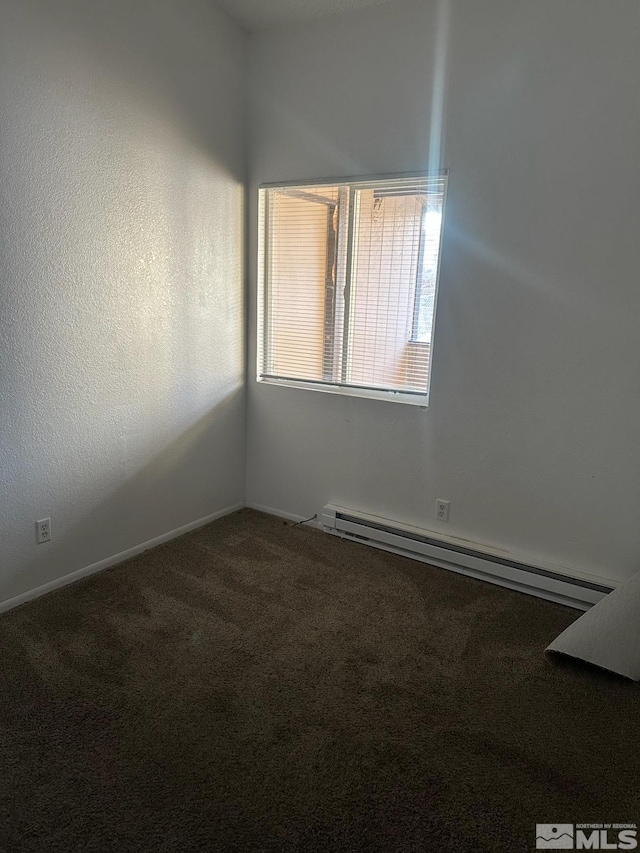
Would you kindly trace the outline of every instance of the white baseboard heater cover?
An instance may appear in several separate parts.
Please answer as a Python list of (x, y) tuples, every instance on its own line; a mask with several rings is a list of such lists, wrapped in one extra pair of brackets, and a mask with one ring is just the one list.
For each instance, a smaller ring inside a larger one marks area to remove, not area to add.
[(458, 539), (334, 505), (327, 505), (323, 509), (321, 522), (325, 532), (405, 556), (462, 574), (582, 610), (587, 610), (611, 592), (614, 586), (609, 580), (585, 573), (577, 573), (560, 567), (525, 564), (512, 554), (497, 551), (486, 546)]

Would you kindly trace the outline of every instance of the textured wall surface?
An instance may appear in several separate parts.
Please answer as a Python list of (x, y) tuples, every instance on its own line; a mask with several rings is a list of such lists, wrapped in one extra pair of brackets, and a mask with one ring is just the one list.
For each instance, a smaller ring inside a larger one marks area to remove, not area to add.
[(631, 0), (609, 4), (594, 0), (453, 0), (439, 4), (408, 0), (359, 13), (253, 37), (252, 208), (256, 206), (255, 187), (259, 182), (418, 170), (439, 164), (451, 167), (430, 409), (249, 383), (249, 502), (309, 517), (328, 500), (436, 530), (435, 498), (451, 499), (451, 518), (443, 531), (619, 581), (637, 570), (640, 562), (640, 348), (638, 341), (640, 246), (636, 231), (640, 193), (640, 113), (638, 109), (640, 6)]
[[(243, 86), (246, 43), (234, 24), (208, 0), (55, 0), (3, 0), (0, 13), (0, 602), (244, 500), (243, 188), (244, 173)], [(53, 541), (36, 547), (34, 520), (52, 517)]]
[(391, 1), (392, 0), (218, 0), (219, 5), (228, 11), (242, 26), (251, 31), (255, 31), (296, 21), (313, 19), (334, 14), (355, 11), (365, 7)]

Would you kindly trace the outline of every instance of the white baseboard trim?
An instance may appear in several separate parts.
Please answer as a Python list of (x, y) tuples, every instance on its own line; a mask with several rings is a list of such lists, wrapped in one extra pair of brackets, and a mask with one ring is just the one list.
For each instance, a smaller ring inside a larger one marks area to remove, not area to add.
[[(253, 503), (247, 503), (246, 508), (251, 509), (275, 516), (297, 523), (305, 521), (307, 517), (300, 515), (290, 513), (270, 507)], [(322, 531), (322, 525), (319, 515), (318, 518), (312, 521), (305, 522), (305, 526), (314, 528)]]
[(68, 574), (7, 600), (0, 602), (0, 613), (6, 612), (34, 599), (125, 561), (139, 554), (206, 525), (245, 507), (244, 503), (238, 503), (175, 529), (117, 554)]

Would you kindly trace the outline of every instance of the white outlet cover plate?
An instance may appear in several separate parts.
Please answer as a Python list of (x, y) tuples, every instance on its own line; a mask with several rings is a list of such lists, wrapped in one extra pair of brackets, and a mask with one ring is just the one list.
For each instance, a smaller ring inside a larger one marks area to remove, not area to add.
[[(36, 521), (36, 538), (38, 545), (51, 540), (51, 518), (47, 518)], [(46, 525), (46, 530), (43, 530), (43, 525)]]
[(436, 504), (436, 518), (441, 521), (449, 521), (449, 516), (450, 502), (441, 499), (437, 499)]

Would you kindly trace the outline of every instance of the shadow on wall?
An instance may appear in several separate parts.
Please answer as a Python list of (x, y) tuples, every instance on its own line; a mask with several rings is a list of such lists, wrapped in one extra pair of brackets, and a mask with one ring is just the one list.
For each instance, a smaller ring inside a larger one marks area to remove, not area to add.
[[(15, 573), (3, 573), (0, 603), (16, 594), (13, 590), (19, 586), (21, 592), (35, 589), (51, 580), (50, 566), (52, 562), (60, 568), (55, 577), (62, 577), (96, 562), (96, 530), (110, 544), (101, 559), (113, 556), (175, 528), (175, 507), (179, 506), (185, 523), (198, 520), (202, 511), (197, 499), (209, 489), (212, 480), (217, 480), (217, 486), (232, 492), (236, 487), (234, 470), (214, 471), (202, 463), (203, 450), (220, 440), (232, 443), (237, 426), (238, 404), (242, 402), (243, 390), (237, 389), (218, 402), (211, 410), (165, 447), (156, 447), (157, 453), (138, 468), (133, 475), (119, 483), (116, 478), (123, 468), (122, 460), (116, 471), (111, 470), (113, 489), (108, 492), (104, 479), (100, 477), (101, 494), (94, 506), (86, 506), (82, 516), (76, 512), (78, 495), (70, 495), (67, 505), (56, 507), (61, 519), (73, 516), (73, 523), (63, 529), (54, 525), (52, 542), (38, 547), (35, 556)], [(147, 539), (140, 539), (141, 519), (146, 519), (150, 532)], [(28, 588), (20, 580), (26, 577), (31, 580)]]
[[(167, 0), (163, 2), (116, 0), (106, 4), (93, 0), (67, 0), (54, 4), (41, 0), (27, 0), (30, 11), (28, 27), (37, 26), (42, 36), (41, 48), (56, 55), (60, 49), (68, 50), (68, 61), (86, 68), (96, 107), (111, 105), (118, 109), (117, 99), (136, 100), (146, 115), (155, 113), (166, 119), (171, 116), (176, 127), (195, 147), (210, 152), (239, 182), (244, 180), (244, 151), (228, 128), (236, 126), (237, 136), (243, 139), (237, 124), (237, 108), (244, 95), (244, 80), (238, 74), (237, 44), (243, 44), (233, 24), (220, 13), (215, 5), (204, 0), (189, 3)], [(212, 37), (219, 32), (221, 36), (212, 43)]]
[[(0, 396), (0, 483), (2, 562), (0, 601), (10, 598), (241, 501), (244, 493), (244, 226), (243, 37), (209, 0), (180, 3), (173, 0), (101, 3), (96, 0), (11, 0), (0, 9), (0, 97), (3, 103), (0, 202)], [(36, 547), (32, 522), (52, 516), (53, 542)]]

